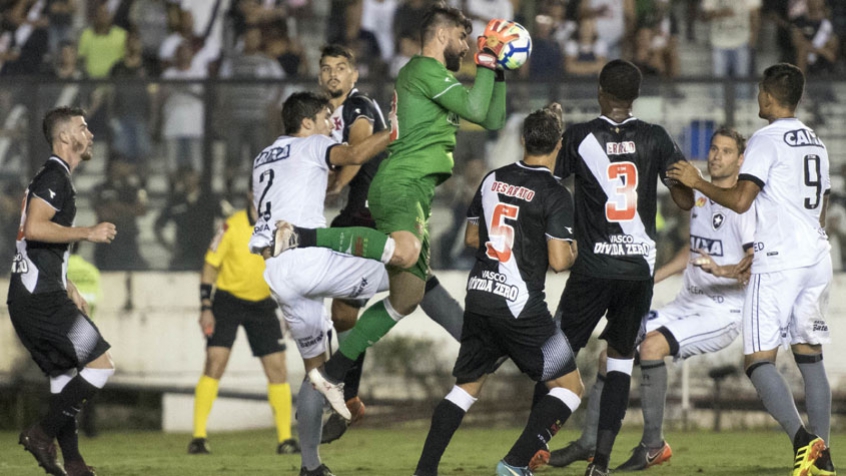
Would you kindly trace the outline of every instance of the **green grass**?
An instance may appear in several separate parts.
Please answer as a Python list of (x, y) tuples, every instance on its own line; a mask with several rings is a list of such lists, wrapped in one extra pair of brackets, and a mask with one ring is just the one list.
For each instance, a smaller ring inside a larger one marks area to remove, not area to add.
[[(275, 432), (263, 431), (220, 433), (211, 435), (212, 455), (190, 456), (185, 453), (190, 436), (183, 434), (108, 432), (95, 439), (81, 439), (81, 449), (100, 476), (121, 475), (187, 476), (194, 475), (266, 475), (297, 476), (299, 467), (299, 455), (275, 455)], [(650, 469), (648, 475), (697, 476), (787, 476), (792, 463), (791, 449), (786, 436), (779, 431), (713, 433), (702, 432), (672, 432), (667, 437), (675, 453), (670, 463)], [(412, 476), (427, 431), (420, 422), (413, 425), (390, 429), (353, 429), (339, 441), (321, 448), (321, 457), (337, 476)], [(468, 428), (458, 431), (441, 464), (441, 476), (492, 476), (496, 462), (504, 455), (519, 434), (520, 429), (490, 429)], [(0, 475), (16, 476), (43, 475), (32, 457), (17, 444), (17, 434), (3, 431), (0, 435)], [(618, 438), (611, 465), (616, 465), (628, 458), (629, 450), (638, 443), (640, 432), (625, 430)], [(536, 473), (540, 476), (582, 476), (585, 465), (579, 464), (564, 469), (548, 468)], [(566, 429), (555, 438), (553, 448), (560, 447), (577, 436), (576, 430)], [(836, 449), (846, 444), (846, 435), (835, 435), (832, 447)], [(832, 458), (838, 462), (836, 450)]]

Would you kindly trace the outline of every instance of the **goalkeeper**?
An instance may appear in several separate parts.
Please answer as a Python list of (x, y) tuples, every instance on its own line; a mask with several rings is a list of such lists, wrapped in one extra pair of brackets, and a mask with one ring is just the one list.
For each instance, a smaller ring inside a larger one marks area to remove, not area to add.
[(342, 392), (338, 385), (361, 353), (387, 333), (400, 319), (413, 312), (422, 299), (429, 267), (429, 245), (428, 222), (436, 186), (452, 176), (453, 153), (460, 117), (492, 130), (500, 129), (505, 123), (506, 90), (503, 71), (497, 69), (497, 57), (503, 46), (515, 38), (502, 35), (512, 23), (493, 19), (479, 41), (479, 51), (476, 55), (477, 74), (473, 88), (466, 89), (454, 76), (469, 48), (467, 41), (472, 25), (459, 9), (435, 5), (422, 18), (421, 32), (422, 54), (414, 57), (400, 71), (396, 82), (391, 113), (392, 140), (389, 157), (381, 164), (369, 190), (368, 201), (377, 229), (361, 228), (336, 228), (310, 229), (296, 228), (284, 222), (278, 222), (276, 252), (294, 247), (318, 246), (382, 261), (389, 265), (390, 295), (366, 310), (339, 349), (322, 368), (309, 371), (309, 377), (338, 413), (349, 419)]

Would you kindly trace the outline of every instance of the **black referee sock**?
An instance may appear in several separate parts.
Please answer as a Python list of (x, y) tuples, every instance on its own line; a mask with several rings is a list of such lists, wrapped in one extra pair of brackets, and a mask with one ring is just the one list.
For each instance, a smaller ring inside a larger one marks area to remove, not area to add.
[(48, 413), (40, 423), (40, 425), (49, 438), (56, 438), (58, 434), (70, 421), (75, 419), (87, 399), (91, 398), (98, 390), (98, 388), (86, 381), (80, 374), (69, 381), (60, 393), (55, 395), (51, 400)]
[(437, 406), (433, 415), (431, 425), (415, 474), (419, 476), (436, 476), (441, 458), (453, 435), (460, 425), (466, 412), (452, 401), (444, 399)]
[(629, 395), (631, 375), (617, 371), (611, 371), (606, 374), (606, 378), (600, 401), (600, 411), (596, 450), (594, 460), (594, 464), (601, 469), (607, 469), (615, 439), (620, 430), (627, 407)]
[(517, 467), (524, 467), (528, 465), (532, 457), (541, 449), (545, 448), (547, 444), (571, 415), (572, 411), (558, 398), (547, 395), (540, 400), (531, 412), (525, 428), (520, 436), (504, 459), (505, 463)]
[(294, 230), (298, 237), (298, 244), (297, 246), (301, 248), (306, 247), (313, 247), (317, 245), (317, 236), (316, 229), (310, 228), (302, 228), (297, 226), (293, 226)]
[(347, 401), (358, 396), (360, 382), (362, 377), (363, 363), (366, 353), (365, 351), (355, 360), (355, 366), (347, 372), (344, 381), (344, 399)]

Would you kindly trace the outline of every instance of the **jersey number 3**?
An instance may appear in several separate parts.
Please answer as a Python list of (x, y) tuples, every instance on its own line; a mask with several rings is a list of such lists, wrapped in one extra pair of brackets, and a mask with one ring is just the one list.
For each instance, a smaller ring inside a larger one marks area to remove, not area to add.
[(606, 170), (608, 180), (613, 183), (619, 181), (620, 185), (615, 188), (613, 194), (610, 194), (605, 208), (606, 219), (610, 222), (617, 222), (630, 221), (634, 219), (637, 211), (637, 201), (638, 171), (634, 163), (630, 162), (619, 162), (609, 164)]
[(486, 244), (486, 254), (488, 258), (502, 262), (506, 262), (510, 260), (515, 237), (513, 227), (505, 223), (506, 219), (516, 220), (519, 213), (519, 207), (514, 205), (500, 203), (494, 208), (491, 226), (489, 232), (489, 240)]

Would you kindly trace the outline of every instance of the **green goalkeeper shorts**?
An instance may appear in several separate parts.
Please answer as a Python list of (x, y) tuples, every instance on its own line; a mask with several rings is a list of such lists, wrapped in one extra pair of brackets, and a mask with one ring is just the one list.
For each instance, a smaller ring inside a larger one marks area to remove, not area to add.
[(378, 230), (388, 234), (398, 231), (407, 231), (413, 233), (421, 242), (421, 252), (416, 264), (405, 270), (426, 281), (429, 271), (430, 246), (429, 241), (428, 221), (431, 214), (431, 206), (437, 181), (434, 177), (426, 177), (422, 179), (394, 180), (387, 174), (379, 172), (374, 178), (369, 190), (368, 199), (368, 204)]

